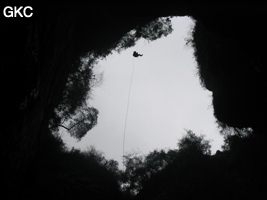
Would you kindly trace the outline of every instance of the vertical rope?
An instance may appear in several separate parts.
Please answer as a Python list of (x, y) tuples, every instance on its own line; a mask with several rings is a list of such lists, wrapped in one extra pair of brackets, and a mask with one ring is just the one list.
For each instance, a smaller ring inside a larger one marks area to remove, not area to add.
[(124, 168), (124, 164), (125, 148), (125, 144), (126, 132), (128, 117), (129, 107), (130, 99), (131, 89), (133, 77), (134, 71), (134, 56), (133, 58), (133, 65), (131, 78), (130, 85), (128, 93), (128, 99), (127, 103), (126, 118), (124, 128), (123, 143), (123, 171), (125, 170)]

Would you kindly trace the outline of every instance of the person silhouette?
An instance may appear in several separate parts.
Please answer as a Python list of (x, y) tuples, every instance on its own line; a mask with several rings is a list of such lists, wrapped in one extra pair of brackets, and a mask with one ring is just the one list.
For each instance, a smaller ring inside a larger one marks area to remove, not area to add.
[(135, 57), (143, 56), (143, 54), (139, 54), (138, 52), (134, 51), (133, 54), (134, 58)]

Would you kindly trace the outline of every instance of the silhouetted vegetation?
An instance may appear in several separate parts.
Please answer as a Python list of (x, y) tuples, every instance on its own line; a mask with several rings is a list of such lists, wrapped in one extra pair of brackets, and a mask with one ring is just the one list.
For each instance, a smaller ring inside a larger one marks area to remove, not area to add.
[(188, 130), (186, 135), (177, 143), (178, 149), (174, 149), (166, 151), (162, 150), (155, 150), (147, 155), (143, 156), (134, 154), (129, 154), (125, 156), (124, 163), (126, 169), (122, 175), (122, 188), (125, 193), (129, 195), (135, 195), (139, 193), (139, 191), (143, 189), (143, 187), (147, 187), (153, 179), (158, 174), (167, 167), (171, 165), (180, 157), (187, 159), (191, 159), (195, 155), (210, 155), (210, 147), (209, 141), (205, 140), (203, 135), (198, 136), (194, 133), (192, 131)]
[(158, 18), (154, 20), (142, 27), (143, 26), (138, 26), (133, 30), (129, 32), (120, 40), (115, 48), (117, 52), (119, 52), (127, 48), (131, 47), (135, 45), (137, 40), (141, 38), (143, 38), (149, 41), (153, 41), (160, 38), (163, 36), (167, 37), (165, 36), (169, 35), (173, 31), (170, 18), (168, 17), (166, 18)]
[(191, 131), (187, 131), (187, 134), (178, 143), (178, 148), (166, 151), (161, 150), (152, 152), (145, 156), (135, 155), (127, 155), (125, 161), (126, 169), (122, 177), (124, 189), (129, 198), (140, 199), (257, 199), (266, 198), (266, 177), (267, 173), (265, 171), (267, 164), (263, 162), (264, 158), (267, 154), (267, 149), (263, 143), (267, 142), (265, 137), (259, 138), (252, 134), (235, 135), (228, 135), (225, 139), (224, 147), (222, 151), (218, 150), (214, 155), (210, 155), (210, 143), (202, 136), (198, 136)]
[(86, 101), (88, 98), (92, 88), (96, 81), (97, 81), (95, 76), (93, 73), (93, 66), (97, 60), (93, 55), (89, 55), (85, 58), (81, 58), (75, 63), (77, 70), (72, 73), (70, 73), (64, 90), (63, 95), (59, 104), (55, 110), (55, 115), (51, 118), (50, 123), (51, 128), (54, 128), (54, 132), (58, 126), (63, 127), (69, 131), (72, 136), (76, 136), (79, 140), (92, 128), (96, 125), (97, 121), (97, 117), (98, 111), (94, 108), (88, 107)]
[(25, 196), (31, 199), (110, 199), (121, 199), (120, 188), (117, 179), (118, 162), (105, 159), (103, 155), (95, 149), (93, 147), (84, 152), (75, 149), (67, 150), (64, 146), (64, 144), (59, 137), (48, 136), (42, 150), (37, 156), (36, 161), (29, 167), (29, 176), (27, 177), (27, 181), (20, 193), (13, 195), (16, 197)]

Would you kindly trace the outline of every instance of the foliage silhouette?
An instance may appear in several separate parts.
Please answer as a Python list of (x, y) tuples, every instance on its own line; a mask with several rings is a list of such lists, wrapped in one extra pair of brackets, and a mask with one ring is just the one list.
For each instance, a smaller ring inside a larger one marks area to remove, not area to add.
[(83, 152), (75, 149), (67, 150), (62, 141), (59, 137), (50, 136), (46, 140), (46, 144), (38, 156), (36, 161), (30, 168), (30, 174), (25, 185), (30, 189), (21, 192), (20, 196), (26, 196), (30, 199), (84, 199), (88, 198), (93, 199), (109, 199), (107, 198), (121, 199), (121, 195), (117, 178), (118, 163), (113, 160), (108, 160), (104, 158), (103, 154), (92, 147)]
[[(194, 148), (186, 148), (189, 153), (184, 153), (182, 149), (177, 150), (174, 159), (163, 169), (154, 174), (142, 187), (135, 199), (175, 199), (179, 198), (184, 199), (222, 199), (260, 199), (266, 196), (266, 180), (267, 174), (264, 169), (266, 168), (266, 164), (261, 161), (267, 153), (267, 149), (265, 143), (267, 138), (263, 136), (260, 137), (253, 134), (245, 135), (246, 136), (233, 135), (229, 135), (225, 145), (229, 148), (219, 151), (214, 155), (202, 153), (192, 154), (192, 149), (196, 148), (192, 145), (190, 146)], [(190, 133), (179, 141), (188, 144)], [(196, 146), (199, 142), (193, 138), (191, 142), (196, 142)]]
[(52, 120), (51, 122), (50, 129), (52, 129), (54, 130), (54, 134), (58, 134), (57, 130), (58, 131), (59, 131), (58, 127), (61, 127), (68, 131), (70, 134), (72, 136), (79, 140), (81, 140), (89, 130), (90, 130), (97, 124), (98, 110), (92, 107), (86, 107), (86, 105), (82, 105), (84, 106), (79, 107), (71, 117), (70, 119), (67, 119), (67, 122), (61, 124), (57, 124), (53, 125), (51, 124), (56, 122)]
[(209, 141), (204, 139), (204, 136), (202, 135), (198, 136), (190, 130), (186, 130), (187, 134), (180, 140), (179, 140), (178, 144), (179, 152), (184, 152), (197, 153), (210, 155), (211, 153), (211, 149), (210, 151), (211, 146)]
[(122, 180), (123, 190), (126, 194), (130, 195), (134, 195), (138, 194), (140, 190), (148, 186), (152, 180), (152, 183), (155, 175), (159, 174), (178, 160), (183, 160), (183, 162), (188, 162), (188, 160), (193, 158), (198, 159), (199, 156), (210, 155), (210, 147), (209, 141), (204, 139), (204, 136), (198, 136), (190, 130), (186, 130), (187, 134), (178, 142), (178, 149), (170, 150), (166, 151), (162, 150), (158, 151), (156, 150), (152, 152), (145, 156), (139, 156), (135, 154), (129, 154), (125, 156), (124, 164), (126, 168), (122, 175)]
[(226, 136), (224, 147), (222, 151), (218, 150), (215, 155), (210, 155), (210, 144), (202, 135), (198, 136), (188, 129), (187, 134), (182, 139), (178, 141), (178, 148), (173, 150), (165, 151), (154, 151), (144, 156), (133, 154), (127, 155), (125, 159), (126, 170), (122, 175), (122, 182), (123, 190), (127, 198), (142, 199), (193, 199), (197, 198), (204, 199), (233, 199), (237, 198), (242, 199), (259, 199), (267, 196), (265, 195), (267, 173), (265, 172), (266, 164), (261, 161), (267, 153), (266, 143), (266, 137), (253, 134), (245, 129), (241, 129), (239, 134), (233, 133)]
[(93, 65), (97, 64), (96, 59), (97, 57), (89, 53), (87, 56), (79, 59), (79, 62), (75, 62), (75, 64), (78, 69), (72, 73), (70, 73), (61, 99), (61, 103), (56, 108), (53, 116), (50, 120), (50, 127), (54, 132), (58, 132), (58, 127), (62, 127), (66, 129), (70, 134), (72, 136), (79, 140), (90, 130), (97, 124), (97, 119), (98, 111), (92, 107), (88, 107), (86, 101), (88, 100), (90, 93), (92, 89), (99, 81), (93, 72)]
[(143, 38), (149, 41), (153, 41), (162, 37), (163, 36), (167, 37), (166, 36), (172, 33), (173, 30), (172, 27), (171, 21), (169, 17), (162, 17), (155, 19), (144, 26), (138, 26), (134, 29), (129, 32), (123, 37), (121, 39), (117, 44), (116, 48), (114, 49), (119, 52), (135, 45), (137, 41), (141, 38)]

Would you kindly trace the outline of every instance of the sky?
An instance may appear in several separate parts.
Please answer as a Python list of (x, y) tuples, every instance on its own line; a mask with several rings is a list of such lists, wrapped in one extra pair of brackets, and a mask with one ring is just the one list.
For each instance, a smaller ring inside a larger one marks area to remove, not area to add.
[[(90, 98), (87, 103), (99, 110), (98, 120), (98, 124), (79, 142), (72, 138), (66, 133), (62, 134), (63, 140), (68, 146), (80, 149), (85, 151), (91, 146), (102, 152), (107, 159), (113, 159), (118, 161), (120, 168), (122, 167), (123, 145), (124, 132), (125, 134), (124, 147), (125, 153), (136, 152), (142, 154), (146, 154), (156, 149), (165, 149), (165, 150), (177, 148), (177, 143), (186, 133), (186, 129), (191, 130), (198, 135), (201, 134), (205, 135), (207, 139), (211, 140), (212, 149), (212, 153), (221, 148), (223, 142), (223, 138), (219, 133), (213, 114), (212, 101), (212, 93), (201, 86), (197, 73), (196, 64), (193, 54), (193, 50), (190, 46), (186, 46), (186, 40), (190, 35), (190, 30), (194, 24), (193, 20), (188, 17), (177, 17), (172, 18), (173, 32), (169, 35), (152, 42), (147, 41), (142, 39), (138, 41), (136, 46), (125, 50), (120, 53), (114, 52), (104, 60), (99, 61), (95, 68), (95, 72), (103, 75), (102, 83), (98, 87), (94, 88)], [(144, 55), (135, 59), (132, 55), (134, 50)], [(128, 116), (127, 113), (127, 104), (128, 106)], [(132, 85), (131, 78), (133, 74)]]

